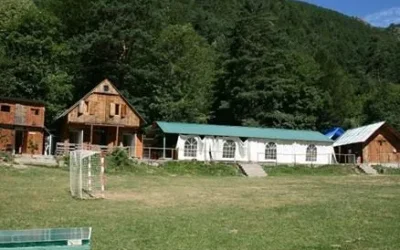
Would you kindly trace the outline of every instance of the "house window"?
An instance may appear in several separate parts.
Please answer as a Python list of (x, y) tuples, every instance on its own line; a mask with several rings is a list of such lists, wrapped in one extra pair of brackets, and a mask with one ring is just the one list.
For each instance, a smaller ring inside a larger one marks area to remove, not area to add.
[(276, 143), (270, 142), (265, 145), (265, 159), (268, 160), (276, 160), (277, 158), (277, 147)]
[(85, 101), (85, 113), (89, 114), (88, 113), (90, 112), (89, 105), (89, 101)]
[(109, 86), (108, 85), (104, 85), (103, 88), (103, 90), (104, 92), (108, 92), (109, 90)]
[(120, 113), (120, 105), (119, 104), (115, 104), (115, 115), (119, 115)]
[(197, 140), (193, 137), (186, 140), (184, 146), (184, 157), (196, 157), (197, 155)]
[(307, 147), (306, 154), (306, 161), (309, 162), (313, 162), (317, 161), (317, 147), (314, 145), (310, 145)]
[(39, 115), (40, 112), (39, 109), (38, 109), (34, 108), (36, 109), (31, 109), (33, 114), (35, 115)]
[(236, 145), (234, 141), (232, 140), (227, 140), (223, 145), (223, 158), (235, 158)]
[(1, 105), (1, 112), (10, 112), (11, 108), (9, 105)]

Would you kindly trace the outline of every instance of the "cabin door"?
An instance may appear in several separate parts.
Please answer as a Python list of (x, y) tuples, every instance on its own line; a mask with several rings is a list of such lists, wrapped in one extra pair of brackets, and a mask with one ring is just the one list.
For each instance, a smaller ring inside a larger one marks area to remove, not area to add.
[(135, 157), (135, 136), (132, 134), (123, 134), (123, 138), (122, 142), (124, 147), (128, 147), (128, 153), (130, 157)]
[(103, 145), (108, 145), (107, 131), (108, 133), (107, 129), (104, 129), (100, 131), (100, 143), (98, 144)]
[(77, 144), (82, 144), (83, 142), (83, 138), (84, 134), (83, 130), (74, 130), (70, 132), (70, 143)]
[(24, 131), (22, 130), (17, 130), (19, 129), (15, 130), (15, 140), (14, 153), (17, 154), (21, 154), (23, 153), (24, 141), (25, 137), (24, 135)]

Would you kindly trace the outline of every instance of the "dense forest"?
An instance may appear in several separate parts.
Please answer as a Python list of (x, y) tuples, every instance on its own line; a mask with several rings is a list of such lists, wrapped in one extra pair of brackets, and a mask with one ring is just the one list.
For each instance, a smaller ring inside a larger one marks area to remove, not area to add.
[(323, 130), (332, 126), (353, 127), (384, 119), (400, 130), (400, 26), (392, 25), (386, 29), (374, 28), (361, 20), (332, 11), (301, 2), (281, 0), (45, 0), (1, 0), (0, 13), (0, 95), (41, 100), (47, 103), (47, 123), (51, 124), (54, 117), (105, 78), (110, 79), (149, 122), (159, 120)]

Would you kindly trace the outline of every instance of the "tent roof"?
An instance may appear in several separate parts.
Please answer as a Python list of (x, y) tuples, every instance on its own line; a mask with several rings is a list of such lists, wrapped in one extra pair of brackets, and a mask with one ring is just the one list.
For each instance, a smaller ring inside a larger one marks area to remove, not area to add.
[(169, 134), (178, 134), (219, 136), (236, 137), (258, 138), (263, 139), (289, 140), (292, 141), (306, 141), (319, 142), (332, 143), (334, 142), (319, 132), (314, 131), (282, 129), (250, 127), (234, 126), (213, 125), (184, 123), (168, 122), (164, 122), (158, 121), (157, 124), (164, 133)]
[(340, 146), (352, 144), (365, 142), (366, 141), (380, 128), (386, 123), (384, 122), (378, 122), (380, 123), (376, 123), (356, 128), (348, 130), (340, 137), (335, 141), (334, 146)]

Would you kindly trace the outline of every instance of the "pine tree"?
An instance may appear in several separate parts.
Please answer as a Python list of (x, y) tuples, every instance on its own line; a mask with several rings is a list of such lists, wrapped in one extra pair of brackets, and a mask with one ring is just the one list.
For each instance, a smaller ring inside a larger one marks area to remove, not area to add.
[[(220, 107), (217, 114), (220, 118), (219, 123), (254, 125), (294, 128), (301, 127), (314, 127), (316, 120), (315, 114), (320, 106), (316, 89), (312, 86), (305, 83), (296, 73), (298, 69), (297, 57), (291, 52), (285, 52), (289, 46), (284, 34), (276, 29), (273, 16), (264, 8), (264, 4), (260, 1), (246, 1), (243, 5), (237, 22), (232, 31), (229, 55), (224, 64), (224, 70), (219, 82)], [(304, 106), (305, 101), (314, 102)]]

